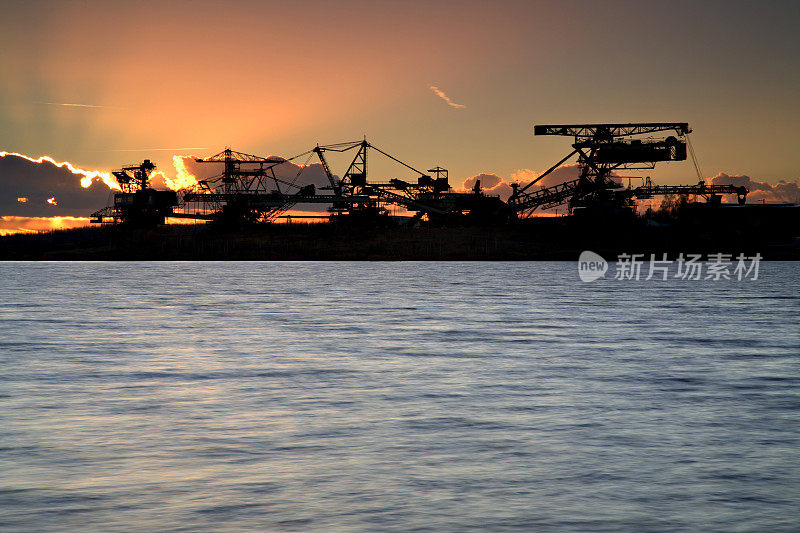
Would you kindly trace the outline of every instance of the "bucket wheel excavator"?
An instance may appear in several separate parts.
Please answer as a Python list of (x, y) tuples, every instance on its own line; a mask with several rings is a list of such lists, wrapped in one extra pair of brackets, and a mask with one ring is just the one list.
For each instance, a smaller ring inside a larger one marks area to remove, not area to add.
[[(694, 194), (706, 197), (712, 203), (719, 202), (722, 194), (736, 194), (740, 204), (745, 202), (747, 188), (728, 185), (708, 185), (700, 178), (698, 185), (654, 186), (648, 179), (646, 184), (638, 188), (621, 190), (621, 185), (618, 181), (620, 171), (655, 168), (656, 162), (685, 161), (689, 152), (697, 170), (696, 158), (688, 136), (692, 131), (686, 122), (657, 123), (534, 125), (534, 135), (573, 137), (572, 151), (542, 174), (525, 185), (513, 184), (509, 204), (513, 212), (520, 218), (528, 217), (536, 210), (566, 204), (570, 212), (577, 208), (594, 207), (613, 208), (633, 206), (633, 198), (641, 199), (666, 194)], [(577, 155), (578, 178), (547, 187), (533, 187)], [(662, 138), (644, 137), (661, 132), (674, 133)]]

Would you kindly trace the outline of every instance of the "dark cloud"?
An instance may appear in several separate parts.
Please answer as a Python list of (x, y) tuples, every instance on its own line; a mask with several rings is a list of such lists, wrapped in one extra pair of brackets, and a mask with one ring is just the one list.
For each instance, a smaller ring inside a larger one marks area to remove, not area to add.
[(506, 180), (495, 174), (483, 173), (466, 179), (459, 190), (464, 192), (472, 190), (479, 179), (480, 181), (481, 189), (484, 194), (491, 195), (498, 195), (505, 202), (512, 192), (510, 184)]
[[(305, 165), (299, 165), (292, 161), (286, 161), (273, 167), (275, 175), (282, 182), (278, 184), (282, 192), (289, 194), (296, 193), (299, 187), (312, 184), (317, 188), (319, 194), (330, 194), (332, 191), (318, 190), (324, 187), (329, 187), (330, 183), (320, 163), (312, 163)], [(187, 172), (191, 174), (198, 180), (208, 180), (210, 187), (214, 188), (218, 185), (213, 180), (221, 175), (223, 171), (223, 163), (198, 163), (195, 156), (182, 156), (184, 166)], [(326, 212), (330, 204), (297, 204), (303, 211)], [(156, 176), (152, 183), (154, 187), (167, 187), (164, 179), (160, 176)], [(273, 189), (275, 184), (267, 180), (267, 188)], [(270, 156), (270, 159), (283, 159), (279, 156)], [(173, 171), (167, 172), (167, 177), (172, 177)], [(295, 184), (297, 188), (291, 186), (286, 183)]]
[[(523, 186), (537, 178), (541, 174), (529, 169), (521, 169), (511, 174), (509, 181), (495, 174), (483, 173), (466, 179), (457, 190), (465, 192), (473, 188), (477, 180), (481, 180), (481, 188), (485, 194), (499, 195), (502, 200), (507, 201), (512, 192), (511, 183), (518, 183)], [(555, 170), (533, 186), (531, 190), (535, 190), (560, 184), (577, 178), (579, 173), (578, 165), (565, 165)]]
[(480, 180), (482, 189), (491, 189), (505, 180), (495, 174), (489, 174), (483, 173), (478, 175), (468, 178), (463, 182), (462, 187), (465, 189), (472, 189), (478, 180)]
[[(563, 165), (546, 176), (533, 186), (533, 190), (560, 184), (577, 178), (579, 173), (577, 165)], [(541, 173), (528, 169), (520, 169), (511, 174), (511, 181), (518, 183), (523, 187), (538, 177)]]
[[(314, 163), (304, 166), (297, 165), (292, 162), (286, 162), (275, 167), (276, 176), (282, 180), (302, 186), (312, 184), (317, 188), (319, 194), (332, 194), (332, 191), (327, 190), (318, 190), (322, 187), (330, 187), (330, 183), (320, 163)], [(297, 204), (297, 208), (307, 211), (314, 212), (327, 212), (330, 204), (306, 204)], [(286, 187), (283, 187), (284, 192), (294, 192), (291, 190), (287, 191)]]
[[(82, 176), (74, 174), (65, 168), (60, 168), (48, 162), (37, 163), (15, 156), (10, 155), (0, 158), (0, 215), (7, 216), (39, 217), (46, 216), (85, 216), (107, 204), (111, 190), (99, 180), (95, 180), (89, 188), (82, 188), (80, 181)], [(46, 201), (53, 197), (58, 205), (52, 205)], [(26, 198), (27, 202), (20, 202), (17, 198)]]
[[(274, 167), (275, 174), (279, 179), (302, 186), (312, 184), (318, 187), (329, 186), (329, 182), (320, 163), (314, 163), (303, 166), (291, 161), (286, 161)], [(198, 163), (195, 156), (182, 156), (185, 168), (190, 173), (195, 176), (197, 180), (209, 180), (221, 175), (223, 171), (223, 163)], [(288, 188), (284, 192), (290, 192), (292, 188)], [(279, 156), (270, 156), (270, 158), (279, 158)], [(168, 171), (167, 176), (172, 175)]]
[(800, 180), (780, 180), (777, 184), (773, 185), (766, 182), (756, 181), (745, 175), (730, 175), (721, 172), (709, 180), (709, 184), (722, 185), (730, 184), (738, 186), (744, 186), (750, 191), (747, 197), (747, 202), (783, 202), (800, 203)]
[(329, 187), (330, 183), (320, 163), (313, 163), (302, 167), (291, 162), (286, 162), (275, 167), (276, 174), (279, 178), (302, 186), (312, 184), (318, 188), (323, 187)]

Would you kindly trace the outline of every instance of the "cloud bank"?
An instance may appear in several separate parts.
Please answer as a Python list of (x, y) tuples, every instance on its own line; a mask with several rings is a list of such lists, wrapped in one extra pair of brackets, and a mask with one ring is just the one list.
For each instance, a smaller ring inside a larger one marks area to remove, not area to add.
[(40, 163), (24, 157), (9, 155), (0, 159), (0, 216), (42, 217), (57, 216), (85, 216), (107, 204), (111, 191), (97, 175), (89, 178), (88, 188), (81, 185), (81, 178), (86, 179), (86, 175), (74, 173), (67, 165), (59, 166), (49, 160), (44, 160)]
[[(747, 198), (748, 203), (762, 202), (781, 202), (800, 203), (800, 179), (783, 179), (774, 184), (763, 181), (754, 180), (748, 176), (737, 174), (731, 175), (721, 172), (708, 180), (708, 184), (745, 186), (750, 191)], [(477, 180), (481, 180), (481, 188), (485, 194), (499, 195), (505, 202), (511, 194), (511, 183), (516, 182), (525, 185), (541, 174), (529, 169), (519, 169), (511, 174), (509, 179), (505, 179), (495, 174), (483, 173), (467, 178), (457, 190), (465, 192), (473, 188)], [(532, 190), (553, 186), (568, 181), (576, 179), (580, 173), (577, 165), (565, 165), (557, 169), (533, 186)]]
[(780, 180), (774, 185), (761, 181), (756, 181), (745, 175), (731, 175), (721, 172), (709, 179), (709, 183), (715, 185), (726, 185), (730, 184), (738, 186), (744, 186), (750, 191), (747, 197), (747, 203), (762, 202), (783, 202), (800, 203), (800, 179), (790, 180)]
[[(490, 195), (499, 195), (502, 200), (507, 201), (512, 192), (511, 183), (515, 182), (524, 186), (541, 174), (529, 169), (519, 169), (512, 173), (508, 180), (492, 173), (483, 173), (470, 177), (463, 181), (460, 187), (456, 187), (456, 190), (464, 192), (471, 190), (479, 179), (483, 193)], [(565, 165), (552, 172), (528, 190), (535, 190), (560, 184), (578, 178), (579, 172), (577, 165)]]

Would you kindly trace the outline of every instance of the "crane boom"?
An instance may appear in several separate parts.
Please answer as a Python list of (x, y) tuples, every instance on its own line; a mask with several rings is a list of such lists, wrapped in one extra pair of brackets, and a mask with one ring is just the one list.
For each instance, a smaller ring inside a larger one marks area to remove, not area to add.
[(551, 125), (534, 125), (534, 135), (548, 135), (571, 136), (577, 139), (596, 138), (611, 138), (645, 134), (663, 131), (675, 130), (680, 135), (691, 133), (688, 123), (680, 122), (672, 123), (633, 123), (599, 124)]
[(335, 179), (323, 154), (324, 149), (317, 145), (312, 151), (317, 154), (322, 166), (324, 172), (330, 183), (331, 189), (335, 191), (340, 190), (335, 183)]
[[(688, 136), (691, 130), (687, 122), (631, 123), (535, 125), (533, 134), (574, 137), (572, 151), (549, 169), (525, 185), (513, 184), (509, 202), (516, 212), (532, 211), (535, 207), (552, 205), (569, 200), (570, 209), (580, 204), (599, 204), (615, 199), (610, 191), (616, 187), (611, 177), (617, 171), (637, 169), (651, 169), (659, 162), (686, 160)], [(579, 174), (578, 180), (554, 187), (549, 187), (533, 192), (532, 187), (557, 169), (577, 153), (578, 157), (577, 167)], [(662, 139), (641, 138), (636, 136), (674, 130), (675, 134)]]

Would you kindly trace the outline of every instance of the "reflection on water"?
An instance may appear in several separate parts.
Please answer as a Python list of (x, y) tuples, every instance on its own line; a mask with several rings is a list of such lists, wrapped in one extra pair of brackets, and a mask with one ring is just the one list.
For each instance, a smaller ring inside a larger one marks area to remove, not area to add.
[(791, 530), (800, 522), (797, 503), (800, 492), (800, 270), (791, 263), (763, 263), (758, 282), (613, 281), (580, 282), (573, 263), (4, 263), (0, 265), (0, 528), (20, 531), (151, 530), (534, 530), (538, 531)]

